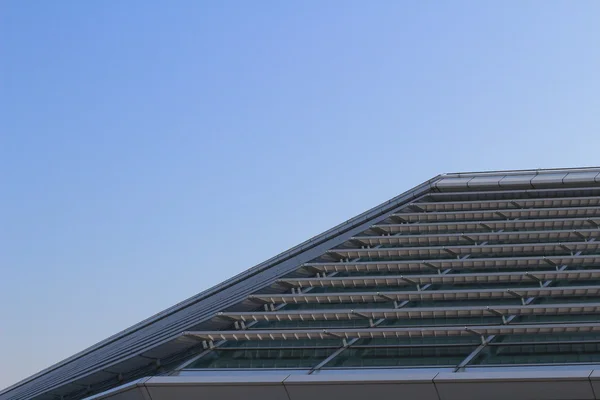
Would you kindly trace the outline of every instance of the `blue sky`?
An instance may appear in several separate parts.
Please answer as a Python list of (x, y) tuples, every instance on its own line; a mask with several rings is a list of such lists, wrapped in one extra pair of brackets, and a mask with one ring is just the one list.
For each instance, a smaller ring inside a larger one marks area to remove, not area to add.
[(600, 87), (600, 1), (419, 2), (399, 1), (221, 1), (76, 1), (30, 2), (4, 1), (0, 7), (0, 350), (0, 388), (8, 385), (237, 273), (442, 172), (600, 165)]

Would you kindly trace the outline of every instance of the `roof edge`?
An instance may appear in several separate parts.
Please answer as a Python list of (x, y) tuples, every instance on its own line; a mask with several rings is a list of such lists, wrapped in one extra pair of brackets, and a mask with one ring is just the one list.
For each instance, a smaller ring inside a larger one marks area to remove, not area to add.
[(390, 199), (305, 241), (220, 283), (145, 319), (65, 359), (42, 370), (5, 388), (0, 391), (0, 397), (16, 389), (80, 358), (92, 352), (102, 348), (181, 310), (205, 299), (281, 263), (325, 242), (373, 217), (372, 214), (378, 214), (380, 210), (384, 210), (392, 204), (410, 197), (415, 198), (423, 194), (427, 190), (435, 190), (434, 184), (445, 175), (440, 174)]

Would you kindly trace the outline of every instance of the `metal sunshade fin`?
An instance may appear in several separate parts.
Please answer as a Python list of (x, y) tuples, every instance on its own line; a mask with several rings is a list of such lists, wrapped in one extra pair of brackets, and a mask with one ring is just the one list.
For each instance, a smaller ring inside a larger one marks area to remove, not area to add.
[(409, 245), (425, 246), (456, 245), (472, 243), (491, 242), (502, 240), (518, 243), (525, 240), (530, 241), (535, 240), (541, 242), (557, 242), (571, 239), (584, 240), (588, 240), (592, 238), (600, 238), (600, 229), (592, 228), (587, 229), (518, 231), (514, 232), (509, 231), (501, 232), (469, 232), (441, 234), (395, 235), (381, 236), (357, 236), (350, 239), (370, 246), (383, 245)]
[(323, 293), (281, 294), (277, 295), (271, 294), (260, 294), (247, 296), (249, 299), (264, 303), (283, 304), (314, 303), (368, 303), (372, 302), (413, 301), (427, 300), (442, 301), (489, 299), (519, 298), (523, 299), (531, 297), (558, 297), (581, 296), (600, 296), (600, 286), (567, 286), (565, 287), (536, 287), (503, 289), (434, 290), (413, 291), (350, 292), (338, 293)]
[(566, 230), (590, 228), (597, 228), (600, 224), (600, 216), (598, 217), (562, 218), (511, 220), (481, 220), (459, 221), (433, 222), (427, 222), (412, 224), (403, 223), (401, 224), (392, 223), (388, 224), (375, 224), (373, 228), (393, 234), (421, 234), (434, 233), (442, 234), (446, 232), (479, 232), (483, 233), (500, 230), (508, 231), (531, 230), (552, 230), (561, 229)]
[(528, 219), (570, 217), (596, 217), (600, 216), (600, 207), (563, 207), (559, 208), (544, 208), (522, 209), (507, 209), (485, 210), (461, 211), (435, 212), (399, 213), (392, 215), (404, 222), (458, 221), (477, 220), (485, 221), (506, 220), (519, 218)]
[(479, 255), (494, 254), (517, 254), (538, 253), (543, 252), (547, 254), (552, 251), (555, 254), (574, 253), (578, 251), (598, 251), (600, 248), (600, 241), (578, 241), (580, 242), (530, 243), (500, 244), (484, 245), (437, 246), (423, 247), (398, 247), (360, 248), (350, 249), (338, 248), (327, 251), (330, 254), (336, 254), (346, 258), (365, 257), (376, 257), (380, 258), (391, 257), (429, 257), (443, 255), (457, 256), (468, 255), (475, 257)]
[(509, 199), (487, 200), (449, 201), (422, 202), (423, 201), (410, 204), (427, 212), (434, 211), (462, 211), (475, 210), (496, 209), (543, 208), (579, 207), (592, 206), (600, 206), (600, 197), (596, 196), (587, 196), (585, 197), (560, 197), (538, 198), (517, 198)]
[(491, 316), (501, 314), (506, 316), (515, 315), (551, 315), (600, 314), (600, 303), (568, 303), (562, 304), (505, 305), (485, 306), (421, 307), (395, 309), (391, 308), (361, 309), (357, 310), (351, 309), (321, 310), (303, 310), (259, 312), (223, 312), (216, 315), (234, 320), (239, 320), (247, 322), (256, 321), (265, 321), (269, 322), (280, 321), (326, 321), (363, 319), (367, 318), (374, 319), (384, 318), (392, 319), (451, 318)]
[(600, 269), (594, 270), (579, 270), (518, 272), (471, 273), (457, 274), (397, 275), (373, 276), (341, 277), (297, 278), (280, 279), (279, 282), (299, 288), (316, 287), (340, 287), (347, 288), (377, 286), (409, 286), (431, 284), (471, 284), (482, 283), (527, 282), (553, 280), (575, 280), (600, 279)]
[(584, 255), (572, 256), (568, 255), (548, 256), (510, 257), (498, 257), (477, 259), (473, 258), (459, 259), (403, 260), (377, 261), (326, 262), (314, 262), (302, 264), (304, 268), (312, 269), (322, 272), (334, 272), (339, 271), (350, 272), (387, 271), (394, 272), (427, 271), (449, 269), (455, 269), (516, 268), (521, 268), (525, 271), (529, 269), (549, 266), (556, 267), (563, 265), (568, 265), (573, 267), (582, 266), (600, 266), (600, 254), (598, 255)]
[(336, 339), (388, 338), (432, 337), (441, 336), (474, 336), (484, 337), (492, 335), (526, 335), (572, 333), (600, 333), (600, 323), (579, 323), (577, 324), (548, 324), (506, 325), (454, 326), (393, 328), (393, 327), (376, 328), (320, 329), (260, 330), (214, 331), (196, 331), (182, 332), (183, 336), (197, 337), (202, 340), (231, 340), (235, 341), (252, 340), (313, 340)]

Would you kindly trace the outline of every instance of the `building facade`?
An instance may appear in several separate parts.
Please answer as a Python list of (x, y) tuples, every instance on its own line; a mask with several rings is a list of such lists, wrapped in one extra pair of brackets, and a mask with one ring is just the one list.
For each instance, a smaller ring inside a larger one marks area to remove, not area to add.
[(166, 310), (0, 392), (0, 400), (108, 399), (112, 400), (221, 399), (255, 398), (276, 400), (363, 399), (368, 396), (427, 400), (480, 399), (600, 399), (600, 168), (443, 174), (434, 178), (247, 271)]

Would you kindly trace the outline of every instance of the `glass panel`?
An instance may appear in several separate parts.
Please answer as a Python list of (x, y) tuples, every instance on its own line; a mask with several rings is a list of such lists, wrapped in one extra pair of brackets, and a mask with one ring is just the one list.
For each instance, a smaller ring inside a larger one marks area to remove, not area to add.
[(582, 344), (571, 344), (564, 343), (560, 344), (510, 345), (488, 345), (474, 361), (474, 364), (479, 364), (483, 365), (492, 364), (548, 364), (581, 363), (600, 362), (600, 343)]
[(366, 348), (350, 348), (344, 351), (325, 366), (325, 368), (346, 367), (384, 367), (395, 366), (399, 367), (406, 366), (427, 366), (431, 365), (450, 366), (456, 365), (462, 361), (477, 346), (455, 346), (451, 347), (431, 347), (409, 348), (388, 347)]
[(467, 306), (484, 306), (505, 305), (522, 305), (521, 300), (515, 297), (515, 298), (486, 299), (476, 299), (454, 300), (447, 300), (433, 301), (429, 300), (423, 301), (411, 301), (407, 307), (436, 307)]
[(560, 334), (546, 334), (524, 335), (512, 335), (500, 336), (496, 342), (507, 343), (540, 342), (563, 342), (586, 341), (595, 341), (600, 340), (600, 333), (564, 333)]
[(337, 348), (320, 348), (316, 349), (302, 348), (291, 349), (289, 348), (281, 349), (230, 349), (214, 350), (187, 367), (188, 369), (201, 368), (308, 368), (314, 366), (334, 352)]
[(492, 317), (483, 316), (481, 317), (472, 317), (450, 318), (426, 318), (420, 319), (416, 318), (410, 319), (393, 319), (385, 320), (380, 326), (406, 327), (417, 326), (423, 327), (428, 326), (435, 326), (478, 325), (491, 325), (502, 324), (502, 319), (499, 317), (490, 316)]
[(438, 337), (426, 337), (386, 338), (364, 339), (359, 340), (351, 347), (364, 346), (383, 346), (387, 347), (412, 345), (413, 346), (442, 345), (451, 345), (470, 344), (477, 345), (481, 343), (481, 338), (474, 336), (466, 336), (446, 337), (442, 336)]
[(559, 323), (582, 322), (598, 322), (600, 318), (597, 314), (585, 315), (571, 314), (566, 315), (529, 315), (519, 316), (513, 324), (526, 324), (549, 323)]
[(316, 287), (312, 289), (310, 293), (335, 293), (358, 292), (378, 292), (393, 291), (397, 292), (406, 291), (413, 291), (417, 290), (415, 285), (391, 286), (382, 285), (380, 286), (371, 286), (349, 287)]
[(285, 310), (325, 310), (354, 309), (356, 310), (368, 308), (394, 308), (394, 303), (390, 301), (391, 302), (376, 302), (354, 303), (310, 303), (288, 304), (285, 306)]
[(234, 341), (228, 341), (221, 347), (230, 348), (277, 348), (300, 347), (306, 347), (310, 348), (321, 347), (333, 347), (337, 348), (342, 346), (342, 340), (333, 338), (331, 339), (317, 339), (287, 340), (256, 340)]

